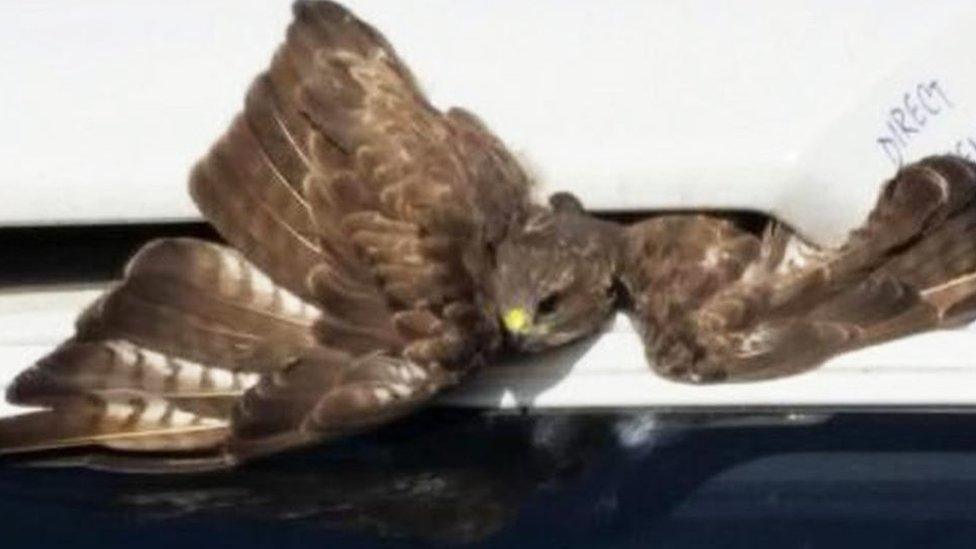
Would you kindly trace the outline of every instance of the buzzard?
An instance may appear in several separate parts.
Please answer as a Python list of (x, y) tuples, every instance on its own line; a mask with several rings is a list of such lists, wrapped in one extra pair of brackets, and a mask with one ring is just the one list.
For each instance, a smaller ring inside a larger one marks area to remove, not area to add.
[(509, 351), (541, 351), (597, 331), (619, 304), (627, 304), (640, 324), (653, 367), (666, 377), (689, 382), (756, 380), (794, 373), (816, 366), (832, 354), (915, 332), (970, 320), (976, 305), (976, 165), (955, 157), (930, 158), (904, 169), (886, 185), (868, 222), (839, 249), (819, 249), (774, 221), (759, 235), (727, 219), (703, 215), (661, 216), (627, 226), (589, 216), (571, 194), (556, 194), (547, 205), (532, 203), (530, 179), (503, 145), (475, 116), (458, 108), (441, 113), (427, 101), (404, 64), (378, 32), (331, 1), (299, 2), (285, 42), (248, 92), (243, 111), (191, 174), (189, 191), (202, 212), (228, 244), (168, 238), (150, 243), (129, 262), (123, 278), (80, 316), (74, 336), (18, 376), (6, 395), (10, 401), (42, 410), (0, 421), (0, 451), (8, 453), (91, 446), (109, 450), (99, 466), (127, 470), (180, 471), (226, 467), (268, 454), (366, 430), (408, 414), (476, 368)]

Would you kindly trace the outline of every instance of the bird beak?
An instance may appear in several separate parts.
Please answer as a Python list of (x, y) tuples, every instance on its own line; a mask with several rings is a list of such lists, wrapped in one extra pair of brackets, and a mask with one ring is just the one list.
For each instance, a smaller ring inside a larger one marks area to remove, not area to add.
[(530, 315), (521, 306), (507, 310), (502, 318), (503, 323), (506, 329), (510, 334), (517, 335), (521, 335), (528, 332), (532, 324)]

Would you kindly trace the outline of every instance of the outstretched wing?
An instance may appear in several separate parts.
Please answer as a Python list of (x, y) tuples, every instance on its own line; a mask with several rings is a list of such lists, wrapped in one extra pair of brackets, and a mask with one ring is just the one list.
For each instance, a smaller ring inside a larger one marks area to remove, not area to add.
[(470, 114), (456, 109), (442, 115), (425, 100), (410, 74), (380, 34), (334, 3), (296, 2), (295, 19), (269, 70), (257, 78), (247, 96), (245, 110), (191, 175), (191, 191), (198, 207), (232, 247), (185, 240), (153, 244), (133, 260), (123, 282), (85, 313), (75, 338), (23, 374), (8, 394), (13, 401), (47, 406), (27, 422), (0, 424), (0, 446), (36, 448), (90, 443), (152, 449), (219, 449), (235, 459), (265, 453), (373, 426), (413, 409), (478, 362), (497, 342), (496, 318), (482, 291), (492, 245), (527, 208), (529, 181), (501, 143)]
[[(877, 205), (863, 227), (853, 232), (847, 243), (835, 250), (818, 250), (781, 225), (772, 224), (761, 241), (745, 232), (734, 238), (752, 242), (740, 251), (725, 254), (729, 240), (717, 235), (678, 233), (672, 239), (658, 233), (654, 220), (631, 228), (625, 280), (635, 296), (636, 313), (644, 328), (648, 355), (659, 372), (676, 380), (698, 382), (760, 379), (793, 374), (816, 366), (835, 354), (914, 333), (969, 321), (976, 313), (976, 165), (955, 157), (932, 157), (905, 168), (884, 186)], [(682, 278), (669, 279), (661, 258), (646, 252), (663, 242), (689, 257), (675, 260), (686, 273)], [(690, 292), (681, 285), (707, 279), (707, 285)], [(695, 223), (703, 227), (717, 222), (703, 218)], [(674, 303), (690, 294), (694, 299)]]

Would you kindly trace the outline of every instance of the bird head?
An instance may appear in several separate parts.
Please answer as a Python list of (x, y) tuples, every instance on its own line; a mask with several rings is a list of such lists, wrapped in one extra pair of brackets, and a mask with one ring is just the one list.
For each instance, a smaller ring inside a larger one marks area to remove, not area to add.
[(497, 246), (492, 284), (493, 298), (509, 346), (522, 351), (538, 351), (557, 346), (595, 332), (606, 321), (616, 303), (615, 282), (619, 249), (620, 231), (617, 225), (588, 216), (575, 197), (561, 192), (550, 199), (551, 208), (537, 208)]

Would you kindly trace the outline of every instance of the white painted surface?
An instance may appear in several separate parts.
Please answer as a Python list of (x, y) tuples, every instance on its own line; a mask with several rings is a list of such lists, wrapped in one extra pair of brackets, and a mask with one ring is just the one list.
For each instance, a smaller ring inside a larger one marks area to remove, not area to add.
[[(976, 328), (932, 333), (844, 355), (813, 372), (781, 380), (757, 383), (704, 386), (691, 386), (666, 381), (652, 373), (644, 361), (642, 344), (626, 318), (621, 316), (595, 340), (554, 353), (487, 368), (441, 400), (443, 404), (469, 407), (558, 409), (644, 407), (661, 409), (718, 408), (762, 408), (937, 407), (976, 407)], [(6, 385), (21, 369), (34, 362), (71, 333), (73, 321), (79, 310), (99, 295), (97, 289), (0, 294), (0, 388)], [(0, 403), (0, 415), (15, 413), (19, 409)]]
[[(931, 122), (906, 151), (910, 157), (954, 148), (967, 134), (975, 69), (968, 56), (976, 44), (976, 4), (968, 0), (804, 1), (617, 0), (613, 2), (550, 0), (357, 0), (348, 4), (388, 35), (439, 106), (462, 104), (481, 114), (511, 146), (531, 160), (546, 190), (571, 189), (594, 208), (736, 207), (776, 211), (822, 241), (834, 241), (860, 219), (877, 186), (893, 169), (877, 142), (891, 111), (917, 82), (941, 81), (957, 106)], [(186, 218), (196, 215), (184, 191), (185, 175), (238, 109), (248, 82), (267, 62), (289, 19), (289, 0), (133, 2), (129, 0), (0, 0), (0, 165), (0, 225)]]

